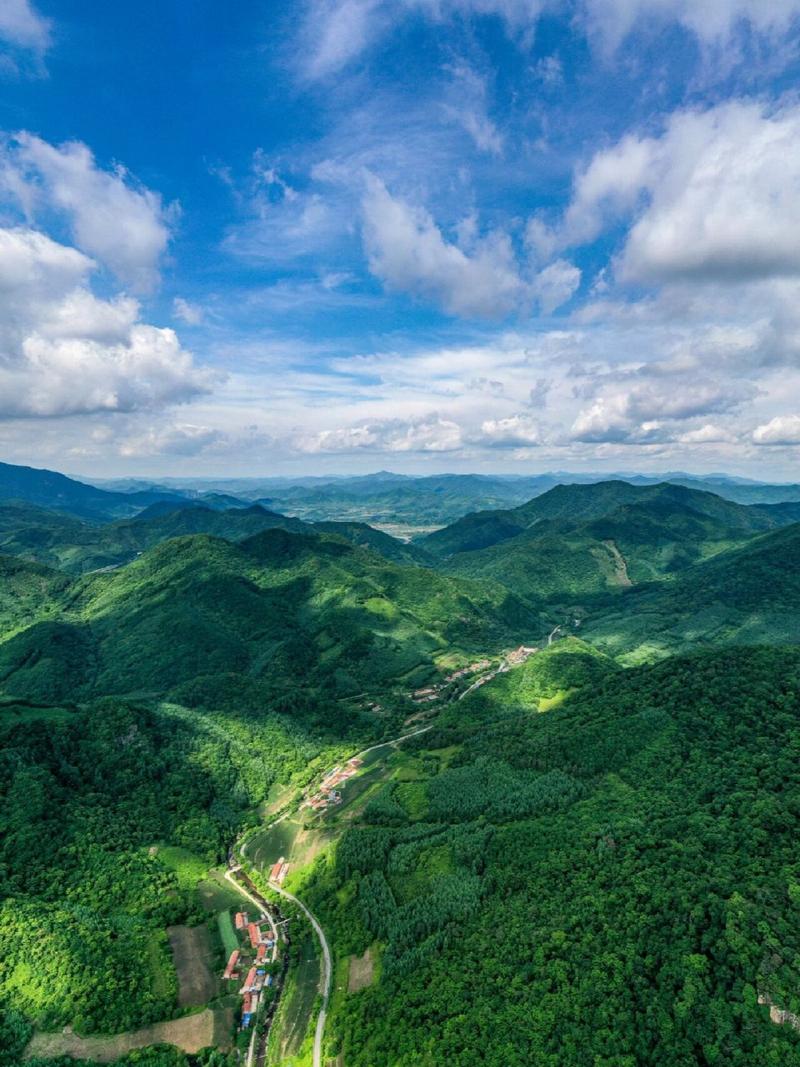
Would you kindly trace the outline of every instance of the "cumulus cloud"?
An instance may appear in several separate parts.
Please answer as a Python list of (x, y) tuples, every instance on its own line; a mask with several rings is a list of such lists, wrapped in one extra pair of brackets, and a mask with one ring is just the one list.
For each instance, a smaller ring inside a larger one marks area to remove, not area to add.
[(774, 417), (768, 422), (757, 427), (753, 433), (753, 442), (758, 445), (800, 445), (800, 415), (784, 415)]
[(684, 111), (672, 114), (661, 137), (627, 137), (611, 148), (599, 152), (576, 179), (573, 199), (564, 219), (561, 240), (567, 245), (591, 241), (606, 227), (625, 217), (634, 217), (616, 271), (622, 278), (637, 281), (702, 280), (722, 283), (800, 275), (800, 107), (790, 106), (772, 111), (757, 102), (731, 102), (703, 111)]
[(0, 417), (42, 417), (106, 411), (128, 412), (186, 400), (210, 388), (211, 377), (195, 366), (173, 331), (139, 322), (139, 303), (126, 296), (102, 301), (87, 288), (95, 263), (80, 251), (61, 245), (39, 232), (23, 227), (0, 230)]
[(296, 446), (306, 453), (341, 453), (365, 451), (390, 453), (419, 452), (447, 452), (459, 449), (462, 444), (461, 429), (456, 422), (434, 414), (408, 419), (367, 420), (361, 423), (321, 432), (313, 435), (301, 435), (296, 442)]
[(530, 416), (523, 414), (517, 414), (508, 417), (483, 421), (480, 428), (480, 433), (472, 435), (471, 439), (474, 443), (491, 448), (505, 448), (528, 447), (540, 444), (542, 440), (541, 428)]
[(50, 21), (39, 14), (27, 0), (4, 0), (0, 7), (0, 40), (17, 48), (28, 49), (40, 54), (44, 52), (50, 44), (51, 30)]
[(124, 167), (118, 166), (109, 171), (98, 166), (89, 148), (80, 142), (69, 142), (56, 147), (24, 131), (5, 144), (3, 158), (6, 190), (16, 194), (28, 216), (45, 218), (55, 210), (68, 218), (76, 245), (109, 268), (122, 282), (136, 292), (151, 292), (159, 280), (159, 264), (167, 248), (178, 208), (166, 206), (158, 194), (136, 182)]
[(716, 413), (725, 413), (737, 410), (745, 400), (753, 398), (756, 388), (745, 382), (724, 383), (711, 381), (689, 380), (685, 378), (674, 381), (652, 381), (632, 386), (614, 385), (603, 387), (599, 396), (586, 408), (580, 411), (571, 428), (572, 440), (598, 443), (603, 442), (644, 441), (674, 436), (674, 430), (665, 431), (664, 422), (672, 423)]
[(501, 317), (516, 309), (530, 294), (519, 274), (510, 240), (503, 233), (493, 233), (475, 242), (469, 252), (446, 240), (429, 213), (392, 196), (380, 180), (370, 175), (367, 179), (367, 190), (362, 203), (364, 243), (371, 271), (388, 289), (435, 301), (447, 314), (491, 318)]

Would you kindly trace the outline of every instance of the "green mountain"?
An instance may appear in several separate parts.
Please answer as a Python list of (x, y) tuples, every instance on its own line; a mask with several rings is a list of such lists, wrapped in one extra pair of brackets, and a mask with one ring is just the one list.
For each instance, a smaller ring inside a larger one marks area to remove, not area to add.
[(700, 491), (668, 483), (640, 486), (621, 481), (609, 481), (585, 485), (560, 485), (514, 509), (504, 511), (478, 512), (417, 541), (428, 551), (443, 558), (507, 542), (547, 520), (575, 523), (600, 519), (627, 506), (650, 504), (654, 511), (674, 514), (681, 509), (686, 509), (715, 521), (721, 526), (745, 532), (758, 532), (794, 519), (785, 517), (781, 511), (773, 512), (737, 505), (707, 491)]
[(408, 688), (430, 676), (436, 659), (444, 654), (484, 652), (540, 632), (540, 620), (511, 593), (396, 564), (332, 535), (299, 535), (276, 527), (238, 544), (202, 535), (171, 539), (119, 569), (78, 579), (65, 589), (59, 613), (0, 643), (0, 675), (5, 695), (54, 700), (123, 693), (162, 694), (180, 688), (183, 702), (226, 702), (228, 690), (250, 702), (322, 690), (331, 699), (403, 684)]
[(630, 661), (664, 655), (700, 646), (733, 644), (797, 644), (800, 640), (800, 523), (760, 536), (739, 547), (689, 569), (670, 582), (630, 589), (617, 603), (598, 603), (585, 624), (585, 636), (605, 651)]
[(80, 482), (53, 471), (0, 463), (0, 500), (18, 500), (55, 510), (64, 511), (76, 516), (96, 521), (103, 521), (115, 517), (134, 514), (158, 500), (169, 500), (180, 502), (183, 498), (181, 494), (149, 490), (129, 493), (111, 492)]
[[(649, 487), (634, 487), (620, 481), (588, 486), (562, 486), (511, 512), (474, 517), (481, 522), (472, 526), (465, 520), (422, 541), (428, 550), (433, 544), (441, 555), (445, 548), (453, 550), (443, 557), (442, 568), (448, 573), (499, 583), (534, 600), (559, 600), (597, 594), (671, 576), (696, 563), (741, 544), (790, 517), (790, 510), (770, 511), (737, 505), (710, 494), (667, 484)], [(494, 542), (481, 549), (456, 548), (474, 541), (477, 528), (482, 538)]]

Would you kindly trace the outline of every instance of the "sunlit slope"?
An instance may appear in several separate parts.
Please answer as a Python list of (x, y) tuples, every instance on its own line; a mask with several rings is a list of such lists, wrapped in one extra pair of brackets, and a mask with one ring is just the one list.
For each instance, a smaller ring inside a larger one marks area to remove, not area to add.
[[(510, 641), (535, 638), (541, 630), (539, 620), (511, 593), (392, 563), (335, 537), (299, 535), (275, 528), (237, 545), (204, 535), (179, 538), (162, 543), (123, 568), (78, 579), (64, 593), (58, 618), (38, 623), (0, 645), (0, 673), (5, 693), (35, 697), (42, 685), (36, 669), (43, 659), (54, 663), (54, 624), (60, 649), (69, 644), (70, 682), (64, 695), (104, 693), (162, 693), (187, 683), (202, 690), (202, 680), (233, 676), (290, 688), (323, 687), (334, 693), (347, 694), (396, 683), (431, 664), (441, 652), (493, 650)], [(54, 669), (48, 680), (48, 697), (54, 699), (59, 673)]]

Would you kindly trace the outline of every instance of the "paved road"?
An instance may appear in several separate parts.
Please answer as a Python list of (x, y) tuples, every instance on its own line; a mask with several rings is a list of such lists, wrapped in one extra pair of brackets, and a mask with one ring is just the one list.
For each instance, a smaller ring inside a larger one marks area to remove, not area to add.
[[(276, 883), (269, 881), (270, 888), (298, 906), (307, 917), (319, 940), (321, 946), (323, 959), (322, 978), (322, 1007), (317, 1019), (313, 1051), (313, 1067), (322, 1067), (322, 1051), (325, 1025), (332, 981), (332, 960), (329, 943), (322, 927), (318, 920), (302, 901)], [(429, 725), (408, 733), (399, 737), (378, 743), (362, 750), (349, 758), (362, 758), (369, 753), (380, 748), (398, 744), (406, 740), (424, 733), (433, 728)], [(259, 906), (257, 901), (232, 878), (232, 871), (228, 871), (225, 876), (246, 896)], [(269, 829), (287, 817), (291, 811), (287, 811), (264, 828)], [(244, 857), (247, 842), (240, 847), (240, 852)]]
[(314, 1042), (313, 1055), (313, 1067), (322, 1067), (322, 1046), (332, 979), (332, 963), (330, 949), (324, 930), (317, 919), (304, 903), (291, 893), (274, 882), (270, 882), (270, 886), (273, 890), (294, 903), (301, 909), (308, 919), (318, 937), (322, 950), (323, 957), (322, 982), (322, 1006), (317, 1019)]

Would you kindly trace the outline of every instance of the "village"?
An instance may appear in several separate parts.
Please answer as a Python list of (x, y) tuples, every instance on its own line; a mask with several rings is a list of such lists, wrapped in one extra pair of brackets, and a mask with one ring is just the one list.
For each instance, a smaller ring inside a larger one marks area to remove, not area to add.
[(235, 929), (241, 942), (240, 948), (231, 951), (222, 979), (226, 982), (242, 983), (237, 990), (242, 999), (241, 1029), (248, 1029), (259, 1008), (264, 990), (271, 987), (274, 980), (272, 974), (267, 971), (267, 966), (275, 962), (277, 957), (277, 934), (271, 919), (267, 916), (252, 922), (247, 912), (241, 911), (235, 915)]
[(521, 645), (510, 652), (505, 653), (499, 665), (493, 668), (492, 660), (481, 659), (448, 675), (440, 682), (415, 690), (411, 695), (411, 700), (416, 704), (430, 703), (441, 699), (443, 692), (456, 682), (474, 675), (480, 675), (465, 691), (459, 694), (459, 699), (490, 681), (499, 673), (503, 673), (514, 667), (519, 666), (538, 651), (538, 647)]
[[(320, 784), (317, 792), (306, 798), (301, 807), (309, 807), (315, 811), (321, 811), (340, 803), (342, 799), (341, 791), (338, 787), (359, 772), (363, 762), (359, 757), (353, 757), (342, 766), (336, 766), (324, 777)], [(275, 867), (270, 878), (275, 881), (282, 881), (275, 876)], [(280, 866), (280, 862), (275, 866)]]

